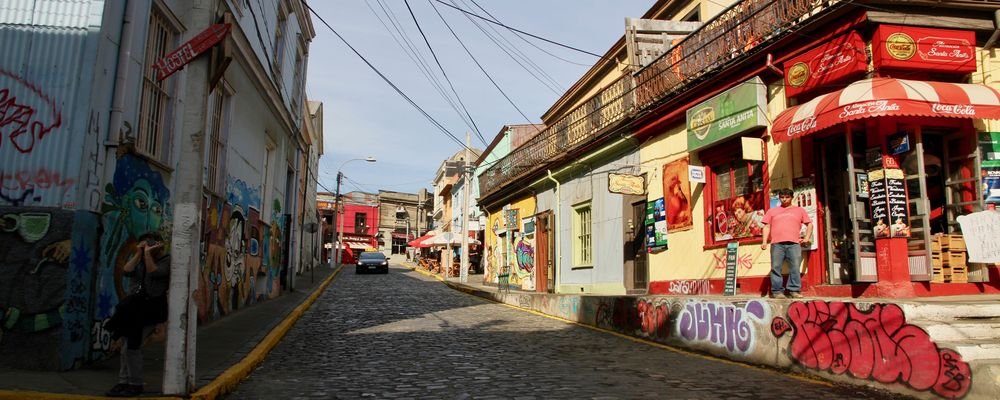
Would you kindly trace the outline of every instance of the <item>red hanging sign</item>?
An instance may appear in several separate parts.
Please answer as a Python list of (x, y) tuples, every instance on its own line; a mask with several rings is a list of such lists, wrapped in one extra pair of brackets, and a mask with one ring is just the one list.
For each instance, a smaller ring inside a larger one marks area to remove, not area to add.
[(868, 59), (865, 50), (865, 43), (856, 32), (852, 31), (847, 34), (836, 37), (828, 42), (784, 63), (785, 84), (787, 97), (793, 97), (817, 88), (821, 88), (832, 83), (863, 73), (867, 70)]
[(975, 35), (973, 31), (966, 31), (887, 25), (879, 25), (873, 39), (873, 58), (877, 67), (904, 69), (916, 69), (960, 73), (976, 72)]
[(215, 24), (210, 26), (193, 38), (165, 56), (161, 58), (154, 63), (153, 67), (158, 70), (158, 80), (163, 80), (182, 68), (200, 54), (206, 51), (221, 41), (227, 35), (231, 28), (231, 24), (228, 23), (224, 24)]

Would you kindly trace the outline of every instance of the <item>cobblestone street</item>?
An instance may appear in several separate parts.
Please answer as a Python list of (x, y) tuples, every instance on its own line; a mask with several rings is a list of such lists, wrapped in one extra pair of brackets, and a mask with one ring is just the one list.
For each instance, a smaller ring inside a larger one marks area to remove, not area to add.
[(355, 275), (352, 268), (346, 268), (253, 374), (228, 398), (237, 399), (415, 398), (420, 399), (634, 399), (638, 398), (691, 399), (767, 398), (772, 399), (879, 399), (895, 397), (863, 388), (832, 385), (794, 378), (778, 372), (677, 353), (493, 303), (449, 289), (436, 280), (395, 265), (388, 275)]

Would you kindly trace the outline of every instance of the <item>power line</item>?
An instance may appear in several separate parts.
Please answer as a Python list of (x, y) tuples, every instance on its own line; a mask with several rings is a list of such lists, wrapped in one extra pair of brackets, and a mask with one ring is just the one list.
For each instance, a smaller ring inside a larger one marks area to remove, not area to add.
[(412, 106), (418, 110), (421, 114), (440, 130), (463, 148), (466, 148), (465, 144), (443, 126), (417, 104), (396, 85), (369, 61), (353, 46), (328, 23), (307, 3), (303, 2), (310, 11), (356, 55), (384, 81), (389, 85)]
[(443, 17), (443, 16), (431, 2), (432, 7), (444, 23), (448, 29), (460, 44), (462, 47), (479, 68), (490, 81), (505, 98), (529, 124), (533, 124), (529, 118), (517, 106), (513, 101), (500, 87), (497, 83), (470, 51)]
[[(580, 63), (569, 60), (552, 53), (530, 41), (526, 39), (521, 35), (515, 32), (515, 36), (521, 40), (542, 52), (562, 61), (575, 65), (579, 66), (590, 67), (591, 64)], [(474, 5), (495, 20), (499, 22), (499, 20), (480, 5), (474, 0), (471, 0)]]
[(540, 40), (562, 47), (593, 56), (602, 59), (609, 59), (601, 55), (577, 48), (557, 42), (520, 30), (490, 19), (481, 16), (453, 5), (448, 4), (440, 0), (433, 0), (446, 6), (454, 9), (471, 16), (481, 19), (490, 23), (498, 25), (514, 32), (520, 33), (531, 37)]
[(408, 0), (404, 0), (404, 4), (405, 4), (419, 32), (441, 72), (469, 120), (473, 124), (473, 129), (477, 134), (479, 138), (483, 141), (484, 145), (488, 145), (471, 115), (462, 101), (453, 84), (447, 74), (428, 39), (418, 21), (409, 4)]

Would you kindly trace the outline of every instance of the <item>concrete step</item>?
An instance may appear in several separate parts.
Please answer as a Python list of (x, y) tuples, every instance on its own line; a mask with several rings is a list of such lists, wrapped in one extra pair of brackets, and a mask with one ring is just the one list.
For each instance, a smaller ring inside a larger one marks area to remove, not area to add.
[(900, 302), (896, 303), (901, 307), (905, 314), (908, 322), (922, 320), (943, 322), (979, 319), (996, 319), (1000, 322), (1000, 301), (994, 302), (960, 302), (943, 302), (928, 302), (914, 303)]
[(969, 362), (977, 359), (980, 363), (993, 364), (1000, 364), (1000, 343), (995, 339), (967, 339), (969, 340), (949, 341), (944, 341), (938, 340), (937, 344), (939, 348), (945, 348), (954, 350), (959, 353), (964, 361)]
[(944, 322), (932, 323), (917, 321), (913, 323), (924, 328), (933, 339), (937, 341), (954, 341), (986, 339), (991, 339), (995, 342), (1000, 342), (1000, 320), (990, 319), (981, 321), (973, 320), (960, 320), (952, 322)]

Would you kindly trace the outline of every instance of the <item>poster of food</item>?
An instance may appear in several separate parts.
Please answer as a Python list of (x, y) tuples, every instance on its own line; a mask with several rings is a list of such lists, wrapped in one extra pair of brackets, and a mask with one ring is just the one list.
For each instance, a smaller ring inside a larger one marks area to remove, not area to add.
[(647, 251), (652, 252), (663, 250), (667, 248), (667, 227), (665, 203), (663, 198), (647, 202), (645, 223)]
[(693, 228), (693, 222), (690, 201), (691, 196), (689, 178), (689, 158), (682, 158), (663, 165), (663, 185), (666, 204), (666, 222), (670, 230), (676, 232)]
[(765, 197), (762, 191), (747, 195), (743, 195), (732, 198), (716, 201), (713, 206), (713, 233), (716, 241), (746, 238), (760, 236), (763, 232), (763, 226), (761, 222), (763, 218)]

